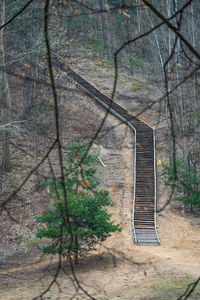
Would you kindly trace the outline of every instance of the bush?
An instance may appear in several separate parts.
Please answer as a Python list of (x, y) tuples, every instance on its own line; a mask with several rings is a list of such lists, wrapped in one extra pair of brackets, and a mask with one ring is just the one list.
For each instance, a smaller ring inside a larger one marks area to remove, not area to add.
[[(119, 224), (115, 225), (110, 219), (112, 215), (107, 212), (106, 207), (114, 205), (109, 196), (109, 192), (105, 190), (97, 188), (99, 184), (96, 180), (94, 176), (96, 172), (96, 168), (92, 167), (97, 161), (97, 157), (89, 154), (84, 158), (84, 155), (87, 150), (87, 145), (78, 138), (75, 143), (68, 147), (67, 154), (65, 172), (66, 177), (65, 182), (65, 186), (67, 197), (69, 218), (70, 216), (71, 230), (66, 221), (66, 204), (64, 198), (64, 194), (61, 179), (49, 180), (45, 183), (50, 187), (50, 191), (55, 199), (54, 208), (50, 210), (46, 213), (36, 218), (38, 222), (43, 223), (43, 227), (38, 230), (36, 236), (40, 238), (45, 238), (50, 239), (50, 243), (46, 246), (39, 248), (45, 253), (55, 254), (60, 253), (65, 257), (69, 254), (73, 254), (77, 263), (78, 254), (95, 249), (95, 245), (106, 240), (112, 234), (110, 232), (121, 231)], [(71, 239), (70, 229), (72, 232), (72, 237)]]
[(177, 157), (175, 165), (176, 165), (176, 172), (177, 176), (175, 176), (174, 163), (173, 159), (170, 160), (169, 165), (162, 163), (164, 170), (165, 185), (173, 187), (174, 186), (176, 191), (178, 192), (178, 196), (174, 198), (174, 200), (178, 200), (182, 202), (183, 202), (186, 207), (195, 208), (200, 208), (200, 182), (198, 176), (197, 171), (194, 166), (185, 166), (184, 162), (183, 157)]

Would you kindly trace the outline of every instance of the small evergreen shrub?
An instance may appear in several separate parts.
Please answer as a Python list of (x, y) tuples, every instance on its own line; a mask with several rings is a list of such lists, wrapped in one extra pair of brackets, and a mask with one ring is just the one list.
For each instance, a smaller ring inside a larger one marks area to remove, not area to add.
[[(66, 204), (64, 198), (64, 193), (62, 183), (60, 178), (48, 180), (45, 184), (50, 187), (50, 191), (55, 201), (53, 209), (36, 218), (38, 222), (43, 224), (43, 227), (39, 228), (36, 237), (49, 239), (49, 244), (39, 248), (45, 253), (55, 254), (60, 253), (64, 256), (71, 254), (75, 254), (75, 262), (77, 262), (78, 254), (95, 249), (95, 244), (105, 241), (113, 232), (122, 230), (119, 224), (115, 225), (113, 221), (110, 220), (112, 215), (108, 213), (106, 207), (115, 205), (110, 198), (108, 190), (98, 189), (99, 184), (95, 178), (96, 168), (93, 167), (97, 160), (95, 156), (88, 154), (84, 157), (87, 150), (87, 146), (84, 141), (77, 138), (75, 143), (70, 145), (67, 151), (68, 155), (65, 159), (66, 164), (65, 169), (65, 186), (67, 197), (68, 207), (68, 211), (70, 219), (71, 229), (66, 221)], [(70, 229), (73, 233), (71, 238)]]
[(194, 166), (185, 166), (185, 164), (183, 159), (184, 158), (180, 156), (176, 158), (176, 170), (177, 178), (175, 181), (176, 175), (175, 177), (174, 163), (173, 159), (171, 159), (168, 165), (162, 162), (163, 167), (164, 171), (164, 180), (166, 186), (170, 186), (172, 187), (174, 186), (178, 194), (179, 195), (174, 198), (174, 200), (178, 200), (184, 203), (185, 206), (192, 209), (196, 208), (200, 208), (200, 181), (198, 176), (197, 171)]

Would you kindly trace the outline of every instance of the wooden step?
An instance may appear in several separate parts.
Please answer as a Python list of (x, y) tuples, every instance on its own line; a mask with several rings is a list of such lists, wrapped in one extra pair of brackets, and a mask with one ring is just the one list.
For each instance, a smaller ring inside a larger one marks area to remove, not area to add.
[(128, 111), (113, 101), (88, 82), (82, 77), (69, 68), (64, 66), (64, 64), (59, 64), (60, 68), (66, 72), (68, 77), (75, 81), (86, 93), (106, 109), (109, 107), (111, 113), (127, 124), (131, 124), (136, 130), (136, 160), (135, 189), (134, 218), (134, 235), (136, 244), (141, 245), (158, 245), (159, 241), (156, 229), (155, 228), (154, 212), (155, 206), (155, 183), (154, 164), (155, 166), (154, 157), (154, 132), (151, 127), (135, 116), (128, 113)]

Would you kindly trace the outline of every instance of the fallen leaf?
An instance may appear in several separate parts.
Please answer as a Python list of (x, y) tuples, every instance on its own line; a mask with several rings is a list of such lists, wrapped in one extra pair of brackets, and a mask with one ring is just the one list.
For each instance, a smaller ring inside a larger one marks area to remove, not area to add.
[(183, 65), (180, 63), (178, 63), (177, 66), (179, 69), (183, 69)]
[(163, 161), (162, 160), (158, 160), (157, 165), (157, 166), (161, 166), (163, 163)]
[(142, 148), (143, 148), (141, 144), (140, 143), (136, 143), (136, 146), (141, 149)]
[(25, 63), (24, 66), (26, 68), (30, 69), (30, 64)]
[(4, 208), (1, 212), (2, 217), (3, 216), (7, 216), (8, 214), (6, 210)]

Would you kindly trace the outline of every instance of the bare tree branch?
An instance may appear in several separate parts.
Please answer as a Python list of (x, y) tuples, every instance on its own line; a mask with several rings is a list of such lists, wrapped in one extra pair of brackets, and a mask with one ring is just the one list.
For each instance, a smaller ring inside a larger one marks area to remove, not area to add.
[(199, 283), (200, 281), (200, 277), (193, 283), (189, 284), (186, 290), (183, 295), (182, 295), (176, 300), (187, 300), (192, 294)]
[[(164, 21), (164, 22), (182, 41), (190, 50), (200, 61), (200, 54), (190, 43), (180, 32), (176, 27), (172, 25), (164, 15), (159, 11), (158, 11), (152, 3), (151, 1), (147, 0), (142, 0), (160, 19)], [(190, 5), (193, 1), (194, 0), (189, 0), (191, 1), (188, 1), (187, 5)]]
[(21, 189), (33, 174), (47, 158), (49, 154), (50, 154), (52, 150), (55, 146), (57, 142), (57, 139), (55, 139), (55, 140), (49, 148), (45, 155), (44, 155), (40, 161), (29, 173), (23, 181), (15, 191), (6, 199), (2, 202), (0, 204), (0, 209), (4, 208), (5, 204), (7, 204)]
[(52, 92), (53, 94), (54, 105), (55, 119), (56, 134), (56, 138), (58, 145), (59, 165), (60, 163), (61, 180), (63, 189), (65, 205), (66, 207), (66, 221), (69, 228), (71, 239), (72, 243), (73, 241), (73, 236), (71, 227), (69, 214), (68, 210), (68, 206), (67, 195), (65, 187), (65, 179), (63, 161), (62, 151), (62, 147), (60, 137), (59, 116), (58, 102), (58, 98), (55, 83), (53, 72), (52, 62), (50, 45), (49, 32), (48, 23), (49, 25), (49, 14), (50, 0), (46, 0), (46, 4), (44, 10), (44, 31), (45, 41), (47, 53), (47, 59), (50, 76)]
[(3, 23), (0, 27), (0, 31), (1, 30), (9, 24), (17, 17), (18, 17), (32, 2), (36, 0), (30, 0), (26, 3), (27, 4), (22, 7), (24, 8), (22, 8), (10, 19), (4, 24)]

